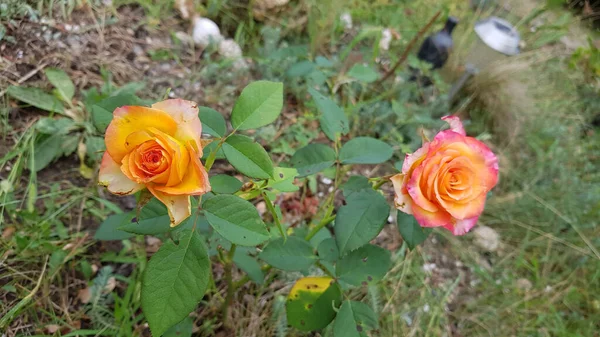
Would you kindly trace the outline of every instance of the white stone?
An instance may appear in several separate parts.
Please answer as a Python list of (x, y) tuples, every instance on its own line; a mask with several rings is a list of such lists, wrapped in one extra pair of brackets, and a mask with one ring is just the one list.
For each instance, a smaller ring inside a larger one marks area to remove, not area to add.
[(194, 24), (193, 33), (192, 37), (195, 43), (203, 47), (205, 47), (212, 42), (218, 42), (223, 39), (218, 26), (211, 20), (206, 18), (196, 17), (194, 20)]
[(340, 15), (340, 20), (345, 29), (345, 30), (349, 30), (353, 28), (353, 22), (351, 14), (347, 12), (345, 12)]
[(380, 49), (385, 51), (389, 50), (390, 44), (392, 40), (392, 33), (390, 29), (384, 29), (382, 32), (382, 36), (379, 43), (379, 47)]
[(233, 59), (237, 59), (242, 57), (242, 51), (240, 46), (232, 39), (225, 39), (220, 42), (218, 46), (218, 51), (221, 56), (225, 58)]
[(423, 265), (423, 270), (428, 273), (432, 271), (437, 267), (435, 263), (428, 263)]
[(290, 2), (288, 1), (290, 0), (255, 0), (253, 5), (263, 8), (271, 9), (277, 7), (279, 7), (285, 5)]
[(500, 243), (500, 236), (495, 230), (491, 228), (486, 226), (481, 225), (477, 226), (473, 232), (475, 238), (474, 243), (485, 250), (493, 252), (499, 249)]

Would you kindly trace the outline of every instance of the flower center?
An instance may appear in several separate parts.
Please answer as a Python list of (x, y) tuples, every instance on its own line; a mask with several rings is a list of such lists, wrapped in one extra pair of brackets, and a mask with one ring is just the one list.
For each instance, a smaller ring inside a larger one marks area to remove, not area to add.
[(169, 154), (156, 140), (149, 140), (138, 146), (132, 158), (134, 162), (133, 163), (137, 169), (138, 175), (143, 179), (149, 179), (161, 174), (169, 168), (171, 159)]

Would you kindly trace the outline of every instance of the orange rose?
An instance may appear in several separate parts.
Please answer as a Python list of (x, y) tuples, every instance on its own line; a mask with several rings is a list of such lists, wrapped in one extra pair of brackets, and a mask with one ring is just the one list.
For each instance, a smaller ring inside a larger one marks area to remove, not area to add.
[(191, 215), (190, 195), (201, 195), (211, 190), (207, 173), (200, 160), (202, 149), (200, 139), (202, 128), (196, 103), (179, 99), (173, 99), (155, 103), (151, 108), (139, 106), (127, 106), (115, 109), (111, 123), (106, 130), (105, 139), (106, 149), (101, 162), (99, 177), (99, 184), (107, 187), (110, 192), (119, 195), (128, 195), (146, 188), (159, 200), (166, 205), (171, 219), (171, 226), (175, 226)]
[(453, 232), (454, 235), (462, 235), (468, 232), (476, 223), (484, 208), (487, 193), (496, 185), (498, 178), (498, 162), (496, 157), (486, 145), (474, 138), (467, 137), (459, 117), (448, 116), (441, 118), (450, 124), (451, 129), (439, 132), (431, 142), (424, 143), (422, 147), (412, 154), (407, 154), (401, 172), (391, 178), (395, 191), (395, 205), (403, 213), (412, 214), (422, 227), (443, 227)]

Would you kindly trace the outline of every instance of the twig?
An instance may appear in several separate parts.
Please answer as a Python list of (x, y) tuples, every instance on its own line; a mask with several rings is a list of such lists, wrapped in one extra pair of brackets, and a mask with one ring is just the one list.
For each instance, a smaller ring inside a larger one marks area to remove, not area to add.
[[(42, 63), (37, 67), (26, 74), (17, 81), (17, 84), (21, 84), (33, 76), (41, 70), (47, 66), (47, 63)], [(4, 96), (5, 92), (6, 94), (7, 89), (0, 91), (0, 96)]]
[(405, 49), (402, 55), (390, 70), (386, 74), (382, 79), (377, 82), (377, 86), (381, 84), (391, 76), (395, 73), (396, 69), (407, 59), (409, 54), (411, 50), (419, 39), (428, 31), (435, 22), (440, 15), (441, 15), (441, 11), (439, 11), (431, 17), (427, 24), (421, 28), (417, 34), (413, 37)]

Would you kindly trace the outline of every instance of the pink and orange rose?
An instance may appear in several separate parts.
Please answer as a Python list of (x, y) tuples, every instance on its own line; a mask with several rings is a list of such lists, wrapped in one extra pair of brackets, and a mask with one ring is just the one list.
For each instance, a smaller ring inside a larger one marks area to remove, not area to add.
[(496, 157), (486, 145), (477, 139), (467, 136), (459, 117), (449, 116), (441, 118), (450, 124), (450, 129), (438, 133), (432, 141), (424, 143), (422, 147), (412, 154), (407, 154), (401, 172), (391, 178), (395, 191), (395, 205), (403, 213), (412, 214), (422, 227), (443, 227), (451, 231), (455, 235), (462, 235), (468, 232), (476, 223), (484, 208), (487, 193), (496, 185), (498, 178), (498, 162)]
[(202, 128), (196, 103), (179, 99), (173, 99), (155, 103), (151, 108), (139, 106), (127, 106), (115, 109), (111, 123), (106, 130), (105, 139), (106, 149), (101, 162), (99, 177), (99, 184), (107, 187), (110, 192), (119, 195), (128, 195), (146, 188), (159, 200), (166, 205), (171, 221), (171, 226), (176, 226), (191, 215), (190, 195), (203, 195), (211, 190), (206, 170), (200, 161), (202, 154), (201, 136)]

